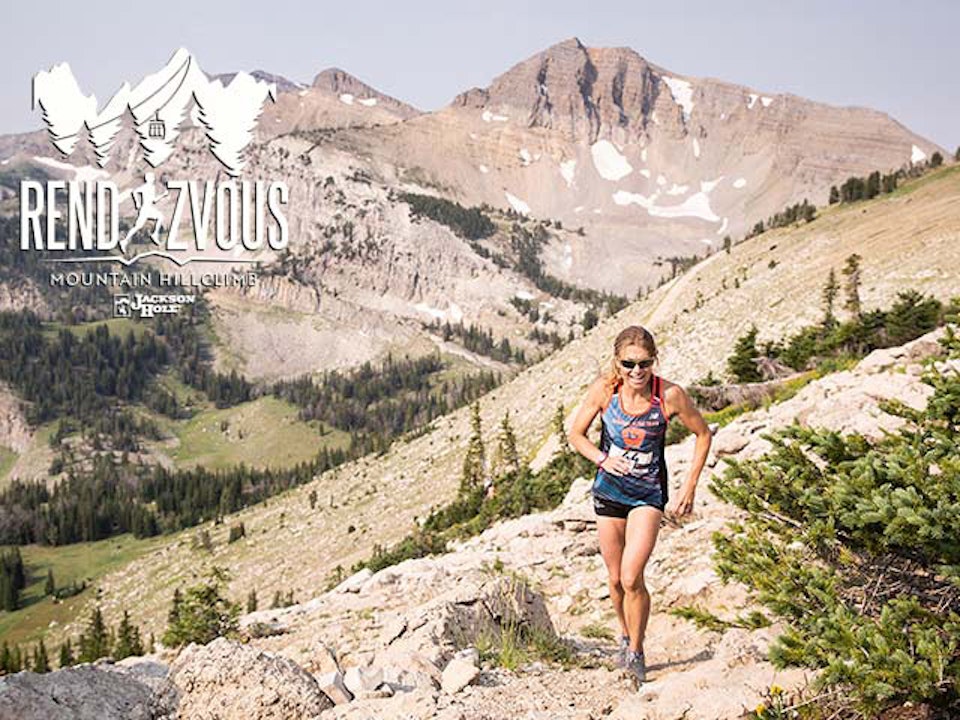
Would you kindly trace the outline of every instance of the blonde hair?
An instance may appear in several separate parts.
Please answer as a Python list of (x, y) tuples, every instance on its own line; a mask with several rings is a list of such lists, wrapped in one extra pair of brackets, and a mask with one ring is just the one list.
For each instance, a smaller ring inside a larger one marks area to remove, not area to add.
[(612, 393), (622, 382), (621, 373), (619, 362), (622, 350), (631, 345), (641, 346), (651, 358), (658, 358), (658, 353), (655, 341), (651, 333), (641, 326), (633, 325), (625, 328), (618, 334), (614, 342), (614, 352), (607, 370), (603, 375), (608, 391)]

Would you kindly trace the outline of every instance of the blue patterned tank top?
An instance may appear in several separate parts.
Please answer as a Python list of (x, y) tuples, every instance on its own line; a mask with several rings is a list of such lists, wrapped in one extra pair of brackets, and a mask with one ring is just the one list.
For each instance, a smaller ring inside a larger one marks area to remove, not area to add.
[(648, 505), (663, 509), (668, 499), (667, 471), (664, 454), (665, 438), (668, 421), (662, 402), (662, 378), (653, 375), (650, 407), (642, 414), (630, 415), (622, 409), (619, 387), (612, 396), (601, 414), (601, 434), (600, 449), (613, 457), (622, 456), (633, 463), (633, 469), (627, 474), (619, 477), (598, 468), (593, 488), (593, 494), (602, 499), (630, 507)]

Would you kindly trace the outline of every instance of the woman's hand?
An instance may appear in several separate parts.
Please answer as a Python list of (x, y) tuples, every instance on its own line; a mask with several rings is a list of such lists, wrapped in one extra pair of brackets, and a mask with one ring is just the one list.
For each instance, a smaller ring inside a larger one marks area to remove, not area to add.
[(609, 456), (601, 463), (600, 467), (606, 472), (616, 476), (621, 476), (628, 475), (633, 469), (633, 463), (621, 456)]
[(695, 487), (683, 486), (675, 497), (670, 500), (665, 509), (665, 513), (678, 518), (692, 513), (695, 499)]

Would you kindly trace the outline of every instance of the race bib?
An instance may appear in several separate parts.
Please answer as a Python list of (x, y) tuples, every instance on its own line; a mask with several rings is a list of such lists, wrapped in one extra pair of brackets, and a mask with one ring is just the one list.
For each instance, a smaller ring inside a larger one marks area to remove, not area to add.
[(631, 469), (628, 474), (635, 476), (642, 476), (652, 462), (653, 456), (652, 452), (642, 452), (636, 449), (626, 449), (616, 445), (611, 445), (609, 452), (610, 457), (622, 457), (631, 463)]

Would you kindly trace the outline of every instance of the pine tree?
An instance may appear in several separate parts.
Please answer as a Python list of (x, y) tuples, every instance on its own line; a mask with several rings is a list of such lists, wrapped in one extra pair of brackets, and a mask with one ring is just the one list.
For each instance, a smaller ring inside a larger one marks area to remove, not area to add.
[(485, 486), (486, 475), (485, 468), (485, 450), (482, 435), (482, 430), (479, 403), (474, 403), (471, 407), (471, 436), (469, 440), (463, 463), (460, 491), (462, 495), (467, 496), (475, 492), (482, 492)]
[(117, 660), (132, 656), (139, 656), (144, 654), (144, 651), (140, 635), (139, 628), (130, 623), (128, 611), (124, 610), (123, 616), (117, 632), (117, 640), (113, 656)]
[(10, 674), (17, 671), (12, 669), (12, 654), (8, 642), (4, 640), (0, 649), (0, 671), (4, 674)]
[(182, 596), (176, 614), (171, 610), (171, 620), (163, 637), (163, 643), (170, 647), (183, 645), (194, 642), (198, 644), (207, 644), (217, 637), (232, 635), (236, 630), (240, 606), (224, 597), (223, 591), (230, 575), (222, 568), (214, 566), (204, 581), (200, 584), (187, 589)]
[(933, 153), (930, 160), (930, 168), (937, 168), (941, 166), (943, 162), (943, 155), (938, 151)]
[(248, 595), (246, 606), (246, 612), (251, 613), (256, 611), (258, 606), (257, 594), (255, 589), (251, 589), (250, 593)]
[(558, 404), (553, 417), (552, 424), (553, 431), (558, 443), (557, 450), (554, 455), (566, 455), (572, 453), (564, 426), (565, 420), (565, 412), (562, 404)]
[(168, 614), (167, 622), (169, 626), (178, 626), (180, 622), (180, 615), (183, 602), (182, 594), (179, 587), (174, 590), (171, 608)]
[(98, 605), (92, 612), (85, 631), (81, 634), (78, 658), (79, 662), (93, 662), (102, 657), (108, 656), (110, 651), (110, 640), (108, 630), (104, 622), (101, 610)]
[(731, 253), (732, 245), (732, 239), (730, 235), (726, 235), (723, 240), (723, 249), (725, 253), (729, 255)]
[(823, 323), (824, 327), (832, 327), (836, 322), (834, 311), (834, 307), (837, 295), (839, 291), (839, 286), (833, 268), (830, 269), (827, 281), (824, 286), (822, 292), (822, 298), (824, 314)]
[(34, 654), (32, 666), (32, 670), (36, 673), (40, 674), (49, 672), (51, 668), (50, 669), (49, 657), (42, 638), (39, 642)]
[(738, 383), (748, 383), (761, 381), (762, 377), (757, 365), (758, 351), (756, 345), (758, 330), (754, 325), (747, 332), (736, 341), (733, 352), (727, 363), (728, 371)]
[(840, 193), (836, 185), (832, 185), (830, 190), (829, 199), (829, 204), (831, 205), (836, 204), (840, 202)]
[(503, 476), (518, 470), (520, 465), (515, 435), (509, 419), (509, 413), (505, 413), (501, 422), (497, 448), (494, 457), (491, 473), (496, 480)]
[(56, 588), (54, 577), (52, 569), (48, 569), (48, 572), (44, 590), (45, 594), (49, 596), (54, 595)]
[(862, 259), (860, 255), (855, 253), (847, 257), (845, 266), (841, 273), (845, 276), (844, 290), (845, 296), (844, 309), (850, 312), (857, 318), (861, 316), (862, 308), (859, 293), (861, 278), (860, 262)]
[(72, 666), (75, 662), (70, 639), (69, 638), (60, 646), (58, 667), (61, 669)]

